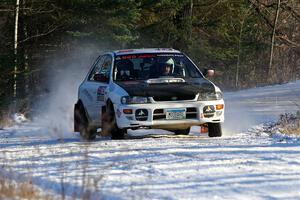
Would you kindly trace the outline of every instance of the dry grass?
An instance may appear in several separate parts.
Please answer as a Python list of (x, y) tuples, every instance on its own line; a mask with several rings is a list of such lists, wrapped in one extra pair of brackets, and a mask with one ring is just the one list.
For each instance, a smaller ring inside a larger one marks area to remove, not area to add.
[(5, 114), (0, 111), (0, 129), (5, 128), (3, 127), (11, 126), (12, 124), (12, 122), (8, 115), (9, 114)]
[(47, 196), (43, 194), (32, 185), (31, 181), (28, 181), (20, 183), (16, 183), (10, 180), (0, 177), (0, 199), (18, 199), (37, 200), (50, 200), (55, 199), (49, 196)]
[(288, 128), (290, 127), (286, 128), (283, 128), (282, 131), (284, 134), (293, 135), (295, 135), (300, 136), (300, 122), (298, 125), (298, 128)]
[(296, 114), (288, 113), (281, 115), (279, 120), (278, 123), (277, 123), (280, 128), (281, 132), (285, 134), (292, 135), (296, 135), (300, 136), (300, 112), (299, 110)]

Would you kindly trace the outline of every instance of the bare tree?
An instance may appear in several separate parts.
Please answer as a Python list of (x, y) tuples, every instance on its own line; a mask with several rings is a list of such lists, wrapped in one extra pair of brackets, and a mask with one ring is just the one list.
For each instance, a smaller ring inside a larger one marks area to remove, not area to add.
[(250, 12), (251, 7), (252, 8), (251, 6), (246, 10), (245, 14), (242, 17), (240, 21), (240, 26), (238, 42), (238, 53), (237, 57), (236, 72), (235, 83), (235, 87), (238, 88), (239, 86), (239, 71), (240, 65), (241, 49), (242, 37), (245, 21), (248, 16), (249, 16)]
[(14, 51), (15, 59), (14, 74), (14, 78), (13, 95), (15, 101), (17, 94), (17, 82), (18, 64), (17, 58), (18, 50), (18, 26), (20, 5), (20, 1), (18, 0), (16, 0), (15, 11), (15, 19), (14, 36)]
[(280, 8), (281, 0), (277, 0), (277, 4), (276, 13), (274, 20), (272, 34), (271, 43), (270, 54), (269, 65), (268, 72), (268, 76), (271, 82), (272, 80), (273, 82), (272, 77), (273, 77), (272, 74), (273, 74), (272, 69), (273, 55), (274, 49), (274, 45), (276, 33), (277, 22), (278, 20)]
[[(189, 16), (190, 21), (192, 22), (193, 16), (193, 7), (194, 5), (193, 0), (190, 0), (190, 3)], [(191, 41), (192, 37), (192, 29), (193, 31), (192, 27), (193, 28), (191, 23), (191, 27), (190, 25), (189, 30), (190, 28), (189, 33), (189, 38)]]

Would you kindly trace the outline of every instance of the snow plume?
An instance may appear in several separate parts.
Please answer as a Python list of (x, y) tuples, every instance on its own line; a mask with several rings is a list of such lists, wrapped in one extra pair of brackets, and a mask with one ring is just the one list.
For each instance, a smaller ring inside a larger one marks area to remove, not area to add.
[(276, 97), (268, 97), (267, 95), (263, 95), (264, 92), (259, 92), (265, 88), (256, 89), (244, 90), (232, 93), (225, 93), (225, 103), (226, 107), (225, 114), (225, 123), (223, 128), (224, 135), (232, 135), (246, 131), (250, 128), (258, 124), (274, 121), (276, 120), (283, 110), (281, 111), (280, 107), (276, 103)]
[(246, 108), (236, 102), (234, 104), (233, 101), (225, 101), (226, 108), (225, 113), (225, 122), (223, 125), (223, 135), (226, 136), (234, 135), (238, 133), (240, 133), (246, 130), (250, 127), (256, 124), (256, 116), (251, 115), (251, 111), (250, 113)]
[(77, 99), (77, 94), (78, 88), (96, 57), (102, 52), (94, 46), (81, 46), (81, 47), (70, 52), (63, 53), (59, 56), (55, 56), (54, 60), (45, 65), (43, 77), (45, 80), (45, 88), (46, 94), (42, 95), (42, 97), (37, 103), (35, 108), (37, 113), (33, 121), (46, 128), (45, 133), (61, 138), (73, 130), (73, 106)]

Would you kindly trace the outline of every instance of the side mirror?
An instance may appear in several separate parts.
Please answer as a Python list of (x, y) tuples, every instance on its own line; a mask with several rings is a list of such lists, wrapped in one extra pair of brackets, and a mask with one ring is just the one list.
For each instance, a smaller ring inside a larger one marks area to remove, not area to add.
[(214, 70), (210, 69), (204, 69), (203, 74), (205, 77), (213, 77), (215, 73)]
[(106, 75), (100, 74), (94, 74), (93, 79), (98, 82), (103, 82), (108, 83), (109, 81), (108, 77), (104, 76)]

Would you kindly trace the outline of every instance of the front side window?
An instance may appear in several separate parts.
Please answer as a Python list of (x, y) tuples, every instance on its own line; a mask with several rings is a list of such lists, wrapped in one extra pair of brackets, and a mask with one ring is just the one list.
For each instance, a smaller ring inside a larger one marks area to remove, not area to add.
[(95, 81), (96, 79), (94, 78), (98, 75), (102, 75), (104, 77), (109, 78), (109, 75), (110, 69), (112, 65), (112, 57), (109, 55), (104, 55), (106, 56), (102, 56), (95, 65), (94, 68), (91, 73), (89, 77), (89, 80)]
[(105, 58), (101, 68), (99, 72), (99, 74), (101, 74), (108, 78), (109, 78), (109, 75), (112, 63), (112, 57), (108, 55), (105, 57)]
[(133, 54), (116, 56), (115, 60), (114, 69), (114, 80), (118, 81), (139, 80), (145, 80), (155, 78), (168, 77), (191, 78), (203, 78), (202, 74), (199, 71), (196, 67), (184, 54), (173, 53), (165, 53), (153, 54), (150, 53), (146, 54)]

